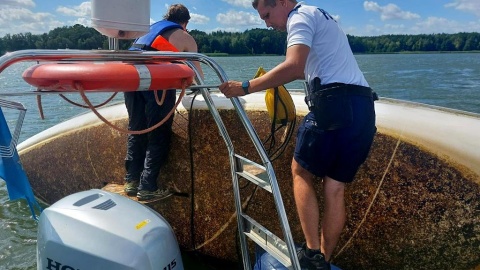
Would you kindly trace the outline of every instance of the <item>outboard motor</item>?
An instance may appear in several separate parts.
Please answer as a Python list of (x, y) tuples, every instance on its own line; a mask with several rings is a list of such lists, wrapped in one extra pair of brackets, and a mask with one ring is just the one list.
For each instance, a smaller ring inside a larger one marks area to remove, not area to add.
[(120, 195), (96, 189), (92, 189), (67, 196), (44, 210), (40, 216), (38, 229), (37, 256), (37, 269), (48, 270), (89, 270), (93, 269), (138, 270), (145, 269), (174, 270), (183, 270), (183, 265), (180, 250), (175, 236), (171, 227), (163, 217), (146, 206)]

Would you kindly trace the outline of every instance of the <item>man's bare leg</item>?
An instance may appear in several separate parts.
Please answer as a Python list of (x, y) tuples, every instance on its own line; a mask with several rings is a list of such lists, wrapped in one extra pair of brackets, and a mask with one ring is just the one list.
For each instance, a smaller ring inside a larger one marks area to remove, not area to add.
[(328, 177), (324, 177), (324, 192), (325, 204), (324, 215), (322, 220), (321, 239), (321, 251), (324, 253), (326, 261), (330, 261), (333, 252), (338, 242), (346, 221), (345, 207), (344, 196), (345, 184)]
[(306, 170), (293, 159), (292, 163), (293, 185), (294, 196), (296, 204), (297, 210), (308, 249), (320, 249), (319, 220), (319, 208), (315, 190), (313, 183), (314, 177), (311, 173)]

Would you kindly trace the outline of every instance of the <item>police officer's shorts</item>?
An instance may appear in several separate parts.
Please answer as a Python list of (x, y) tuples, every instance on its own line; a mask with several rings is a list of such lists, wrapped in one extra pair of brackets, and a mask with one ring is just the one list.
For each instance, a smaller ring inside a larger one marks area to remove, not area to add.
[(327, 176), (335, 180), (346, 183), (352, 182), (355, 175), (360, 165), (366, 160), (376, 132), (373, 99), (363, 96), (351, 96), (352, 109), (353, 115), (353, 122), (350, 126), (339, 129), (326, 131), (317, 127), (314, 115), (311, 111), (306, 115), (298, 130), (294, 158), (302, 167), (318, 177), (323, 177)]

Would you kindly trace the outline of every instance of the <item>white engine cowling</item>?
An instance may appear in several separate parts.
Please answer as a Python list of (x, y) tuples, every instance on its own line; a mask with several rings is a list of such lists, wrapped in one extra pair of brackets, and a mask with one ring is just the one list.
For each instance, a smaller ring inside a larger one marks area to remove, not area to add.
[(57, 270), (76, 270), (105, 269), (128, 270), (150, 269), (183, 270), (183, 265), (180, 250), (175, 236), (171, 227), (164, 218), (146, 206), (117, 194), (96, 189), (92, 189), (67, 196), (44, 210), (40, 216), (37, 243), (37, 269)]

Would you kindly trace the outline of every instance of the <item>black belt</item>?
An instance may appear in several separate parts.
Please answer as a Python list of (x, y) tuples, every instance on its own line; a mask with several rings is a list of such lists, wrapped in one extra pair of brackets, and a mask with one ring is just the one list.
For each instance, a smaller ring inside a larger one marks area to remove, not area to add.
[(378, 100), (378, 95), (369, 87), (362, 86), (349, 84), (339, 83), (330, 83), (332, 84), (320, 85), (315, 86), (317, 87), (312, 87), (308, 94), (305, 98), (305, 101), (310, 110), (312, 110), (313, 104), (312, 100), (319, 98), (329, 98), (329, 96), (364, 96), (372, 98), (374, 101)]
[(376, 93), (369, 87), (350, 84), (338, 83), (330, 83), (332, 84), (321, 85), (315, 89), (312, 89), (312, 95), (319, 97), (326, 96), (334, 94), (339, 95), (353, 95), (366, 96), (374, 98), (374, 100), (378, 100)]

